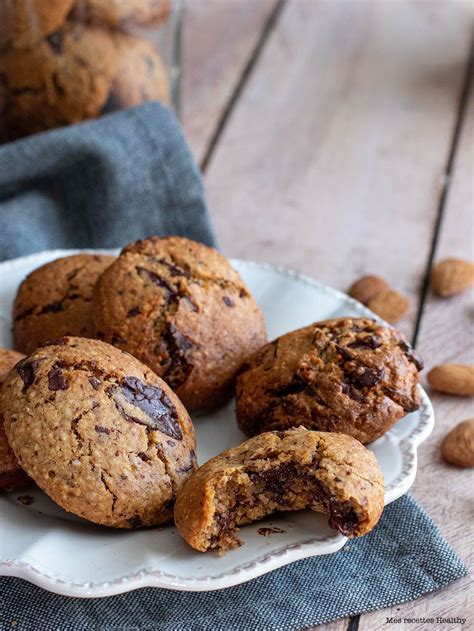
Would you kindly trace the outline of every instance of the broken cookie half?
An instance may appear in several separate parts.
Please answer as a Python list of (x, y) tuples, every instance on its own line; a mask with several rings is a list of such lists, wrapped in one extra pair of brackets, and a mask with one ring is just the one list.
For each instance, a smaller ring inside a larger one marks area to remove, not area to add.
[(377, 523), (382, 513), (384, 504), (384, 484), (382, 472), (373, 453), (352, 437), (342, 434), (312, 431), (301, 428), (263, 433), (211, 459), (189, 478), (178, 494), (174, 512), (175, 521), (179, 532), (189, 545), (201, 552), (215, 548), (224, 551), (241, 545), (236, 535), (239, 526), (253, 522), (278, 511), (308, 509), (329, 514), (329, 525), (348, 537), (357, 537), (368, 533)]

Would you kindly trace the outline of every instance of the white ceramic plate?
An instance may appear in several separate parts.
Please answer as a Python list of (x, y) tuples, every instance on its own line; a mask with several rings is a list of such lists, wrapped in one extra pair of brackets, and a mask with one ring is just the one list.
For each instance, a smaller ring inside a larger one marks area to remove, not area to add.
[[(0, 496), (0, 574), (22, 577), (50, 591), (77, 597), (103, 597), (147, 586), (190, 591), (216, 590), (239, 584), (301, 558), (337, 552), (347, 540), (328, 526), (325, 516), (308, 511), (283, 514), (243, 528), (239, 535), (245, 544), (220, 558), (216, 552), (198, 553), (186, 545), (172, 526), (160, 529), (121, 531), (99, 527), (64, 512), (37, 489)], [(373, 314), (360, 304), (343, 294), (302, 276), (267, 265), (235, 260), (235, 264), (265, 314), (270, 339), (317, 320), (346, 315), (364, 316)], [(369, 446), (376, 455), (385, 475), (385, 504), (390, 503), (406, 492), (415, 480), (417, 461), (416, 447), (431, 433), (434, 423), (433, 408), (423, 389), (420, 409), (401, 420), (385, 435)], [(0, 263), (0, 346), (11, 346), (11, 305), (18, 285), (26, 274), (45, 262), (76, 252), (55, 250)], [(200, 464), (244, 439), (234, 422), (233, 401), (214, 414), (195, 419)], [(27, 507), (17, 499), (26, 493), (35, 500)], [(264, 529), (277, 526), (282, 532), (270, 534)]]

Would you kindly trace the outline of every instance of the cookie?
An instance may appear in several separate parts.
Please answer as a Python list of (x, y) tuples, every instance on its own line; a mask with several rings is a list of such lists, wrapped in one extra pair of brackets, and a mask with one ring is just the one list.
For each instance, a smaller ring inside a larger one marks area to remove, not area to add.
[(181, 237), (151, 238), (126, 246), (118, 258), (102, 275), (97, 283), (93, 302), (97, 336), (132, 354), (149, 366), (172, 387), (189, 410), (209, 409), (220, 404), (231, 395), (235, 375), (244, 361), (267, 340), (263, 316), (241, 278), (224, 257), (215, 250), (199, 243)]
[(16, 48), (23, 47), (28, 47), (59, 28), (63, 25), (69, 12), (74, 4), (74, 0), (1, 0), (0, 5), (0, 48), (8, 46)]
[(171, 0), (77, 0), (76, 7), (76, 15), (78, 19), (86, 20), (92, 23), (105, 25), (113, 28), (134, 25), (145, 25), (151, 22), (156, 24), (167, 20), (171, 12)]
[(58, 259), (44, 265), (32, 272), (20, 285), (13, 305), (13, 333), (14, 345), (16, 349), (28, 354), (45, 341), (67, 335), (74, 335), (93, 338), (94, 330), (91, 305), (94, 286), (98, 277), (114, 260), (112, 256), (85, 254), (79, 254)]
[(216, 548), (224, 551), (240, 545), (235, 533), (239, 526), (253, 522), (278, 511), (309, 509), (329, 514), (329, 525), (349, 537), (358, 537), (372, 530), (382, 514), (384, 503), (384, 485), (382, 472), (373, 453), (350, 436), (297, 429), (264, 433), (213, 458), (192, 475), (179, 492), (175, 506), (174, 517), (179, 533), (195, 549), (201, 551)]
[(248, 436), (271, 430), (303, 425), (309, 429), (349, 434), (364, 443), (369, 443), (385, 433), (396, 421), (419, 408), (418, 372), (423, 368), (421, 360), (399, 332), (391, 328), (379, 325), (371, 319), (346, 317), (317, 323), (286, 334), (265, 346), (256, 354), (238, 377), (236, 389), (236, 413), (239, 426)]
[(99, 114), (109, 95), (113, 78), (116, 74), (117, 62), (117, 52), (110, 34), (99, 28), (69, 23), (64, 28), (52, 33), (30, 48), (18, 50), (6, 49), (0, 52), (0, 68), (4, 85), (5, 101), (3, 114), (4, 124), (11, 138), (18, 137), (56, 127), (79, 122)]
[(166, 69), (151, 43), (141, 38), (121, 33), (115, 33), (114, 38), (118, 53), (118, 65), (109, 99), (103, 109), (107, 112), (134, 106), (149, 101), (159, 101), (164, 104), (170, 104), (170, 88)]
[[(28, 477), (20, 467), (16, 458), (9, 445), (3, 425), (3, 418), (0, 413), (0, 492), (5, 491), (12, 491), (27, 485), (30, 481)], [(25, 356), (12, 350), (0, 348), (0, 390), (4, 380), (9, 372), (15, 365), (19, 361)]]
[(196, 466), (194, 429), (188, 414), (177, 397), (163, 381), (136, 359), (111, 346), (96, 340), (73, 337), (65, 337), (44, 346), (19, 363), (7, 377), (2, 388), (0, 406), (9, 442), (22, 467), (46, 494), (65, 510), (99, 524), (121, 528), (164, 524), (171, 518), (175, 495)]

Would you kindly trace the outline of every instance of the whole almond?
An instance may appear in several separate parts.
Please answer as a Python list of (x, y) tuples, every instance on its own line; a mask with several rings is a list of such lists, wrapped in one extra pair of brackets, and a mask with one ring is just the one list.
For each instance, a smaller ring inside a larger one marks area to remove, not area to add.
[(428, 374), (427, 379), (432, 388), (440, 392), (461, 396), (470, 396), (474, 395), (474, 366), (465, 364), (442, 364), (433, 368)]
[(445, 437), (441, 446), (441, 456), (447, 462), (462, 467), (474, 467), (474, 417), (460, 423), (451, 430)]
[(379, 277), (374, 275), (368, 275), (361, 278), (350, 287), (348, 291), (348, 295), (362, 303), (367, 305), (367, 302), (378, 294), (389, 289), (389, 286), (386, 281)]
[(398, 322), (409, 310), (409, 302), (407, 298), (395, 290), (388, 289), (379, 293), (367, 302), (367, 307), (389, 323), (394, 324)]
[(434, 292), (443, 297), (447, 297), (455, 295), (464, 291), (474, 284), (474, 264), (468, 261), (454, 258), (447, 258), (437, 263), (434, 267), (431, 274), (431, 286)]

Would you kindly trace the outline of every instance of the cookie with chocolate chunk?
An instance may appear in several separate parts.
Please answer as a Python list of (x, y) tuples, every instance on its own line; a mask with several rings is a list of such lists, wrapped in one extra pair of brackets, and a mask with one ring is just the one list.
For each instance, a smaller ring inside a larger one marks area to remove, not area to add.
[[(31, 481), (21, 468), (8, 442), (4, 428), (2, 415), (0, 413), (0, 491), (11, 491), (26, 485)], [(0, 348), (0, 390), (7, 375), (13, 367), (25, 356), (10, 349)]]
[(16, 138), (48, 129), (75, 123), (97, 116), (108, 98), (117, 67), (117, 52), (111, 35), (103, 29), (76, 23), (68, 22), (64, 26), (43, 38), (30, 47), (18, 49), (8, 48), (0, 51), (0, 71), (4, 101), (2, 115), (7, 140)]
[(240, 276), (223, 256), (214, 249), (188, 239), (179, 237), (152, 237), (126, 246), (118, 258), (100, 277), (94, 295), (94, 315), (98, 337), (132, 354), (148, 365), (172, 387), (188, 409), (209, 409), (218, 405), (230, 396), (236, 373), (249, 356), (266, 341), (265, 323), (262, 314)]
[(61, 27), (73, 5), (75, 0), (1, 0), (0, 5), (0, 48), (7, 46), (17, 48), (30, 46), (42, 38)]
[(93, 337), (94, 332), (91, 303), (94, 286), (98, 277), (114, 260), (112, 256), (85, 254), (79, 254), (54, 260), (36, 269), (21, 283), (16, 296), (13, 309), (13, 336), (15, 348), (27, 354), (31, 352), (45, 341), (67, 335), (77, 335), (85, 337)]
[(383, 434), (398, 420), (419, 407), (418, 373), (423, 367), (421, 359), (400, 333), (371, 319), (346, 317), (316, 323), (284, 335), (262, 348), (250, 361), (237, 379), (236, 412), (239, 427), (248, 435), (300, 425), (315, 430), (346, 433), (367, 444)]
[(188, 414), (177, 397), (165, 383), (150, 370), (130, 355), (100, 341), (74, 337), (65, 337), (44, 346), (19, 363), (7, 377), (1, 391), (0, 410), (4, 417), (5, 429), (11, 447), (22, 467), (46, 494), (65, 510), (99, 524), (121, 528), (162, 524), (170, 520), (176, 493), (196, 466), (194, 429)]
[(253, 522), (278, 511), (309, 509), (328, 514), (330, 526), (349, 537), (361, 536), (373, 529), (382, 514), (384, 503), (384, 485), (382, 472), (373, 453), (352, 437), (346, 435), (311, 431), (302, 428), (264, 433), (213, 458), (192, 475), (178, 494), (174, 514), (178, 531), (191, 546), (200, 551), (216, 548), (224, 551), (240, 544), (235, 534), (239, 526)]

